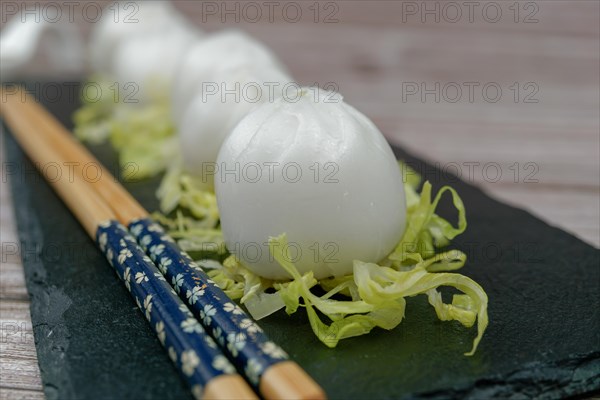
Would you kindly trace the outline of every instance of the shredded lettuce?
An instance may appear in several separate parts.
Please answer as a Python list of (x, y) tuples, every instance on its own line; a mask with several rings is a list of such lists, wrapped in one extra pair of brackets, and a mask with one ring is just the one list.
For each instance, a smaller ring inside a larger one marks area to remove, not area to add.
[[(125, 179), (148, 177), (165, 172), (156, 194), (160, 202), (160, 211), (153, 214), (154, 219), (163, 225), (183, 250), (187, 251), (207, 272), (229, 297), (240, 301), (257, 320), (284, 308), (289, 315), (305, 308), (314, 334), (328, 347), (335, 347), (340, 340), (366, 334), (376, 327), (391, 330), (400, 324), (405, 315), (406, 299), (418, 295), (426, 295), (438, 318), (443, 321), (456, 321), (469, 328), (477, 324), (477, 334), (471, 349), (466, 355), (474, 354), (488, 324), (486, 293), (474, 280), (454, 272), (464, 266), (467, 256), (459, 250), (446, 250), (454, 238), (465, 231), (467, 225), (465, 207), (458, 193), (449, 186), (442, 187), (434, 196), (430, 182), (421, 183), (421, 177), (404, 163), (399, 163), (404, 178), (407, 207), (407, 223), (404, 235), (391, 254), (376, 264), (354, 260), (352, 275), (316, 280), (311, 272), (301, 275), (291, 261), (285, 233), (269, 239), (269, 248), (273, 257), (292, 278), (288, 281), (273, 281), (259, 277), (248, 269), (234, 256), (228, 253), (219, 225), (219, 214), (215, 194), (198, 179), (182, 170), (173, 125), (170, 121), (168, 100), (158, 97), (147, 104), (129, 104), (114, 95), (109, 82), (96, 78), (102, 89), (102, 97), (93, 101), (84, 99), (82, 107), (74, 113), (75, 133), (80, 139), (93, 143), (109, 141), (118, 153)], [(458, 214), (456, 226), (436, 214), (436, 209), (445, 193), (449, 193)], [(453, 287), (462, 293), (453, 295), (451, 303), (444, 303), (439, 289), (444, 286)]]
[(107, 140), (110, 135), (110, 127), (113, 114), (120, 100), (119, 97), (111, 87), (111, 82), (99, 76), (92, 76), (83, 86), (81, 93), (80, 99), (82, 106), (74, 112), (72, 118), (75, 126), (74, 131), (75, 135), (80, 139), (95, 144), (102, 143)]
[[(399, 271), (395, 269), (361, 261), (354, 262), (352, 283), (358, 291), (359, 298), (351, 301), (333, 300), (329, 297), (339, 288), (333, 289), (323, 296), (316, 296), (309, 289), (317, 283), (310, 272), (301, 276), (291, 261), (285, 235), (269, 239), (269, 243), (271, 252), (276, 261), (293, 277), (293, 281), (284, 287), (280, 287), (279, 293), (286, 306), (286, 312), (290, 314), (297, 311), (301, 298), (307, 311), (313, 332), (327, 347), (335, 347), (341, 339), (366, 334), (376, 327), (391, 330), (403, 320), (406, 303), (405, 298), (427, 293), (430, 304), (434, 307), (440, 321), (455, 320), (469, 328), (478, 320), (478, 334), (473, 343), (473, 347), (466, 355), (473, 355), (488, 324), (487, 309), (487, 296), (481, 287), (468, 277), (459, 274), (430, 272), (456, 269), (465, 262), (463, 255), (456, 251), (445, 252), (429, 259), (420, 261), (410, 271)], [(436, 289), (442, 286), (453, 286), (465, 295), (455, 295), (452, 304), (443, 304), (441, 295)], [(321, 321), (315, 309), (318, 310), (332, 321), (329, 325)]]
[(174, 127), (169, 121), (169, 108), (161, 103), (142, 106), (138, 111), (137, 107), (123, 107), (117, 110), (110, 126), (110, 141), (114, 148), (120, 149), (119, 156), (121, 167), (126, 170), (125, 177), (136, 179), (150, 177), (164, 171), (178, 152), (178, 144), (177, 139), (174, 135)]
[[(178, 162), (174, 162), (164, 175), (156, 194), (160, 202), (160, 211), (153, 214), (154, 219), (166, 227), (170, 235), (174, 238), (181, 249), (191, 254), (221, 260), (228, 254), (219, 225), (219, 215), (215, 193), (202, 189), (201, 182), (192, 176), (182, 172)], [(215, 276), (215, 280), (223, 282), (222, 288), (226, 286), (228, 290), (232, 287), (229, 283), (231, 278)], [(237, 289), (241, 282), (236, 287), (235, 291), (228, 294), (235, 299), (239, 298)]]
[[(178, 146), (173, 125), (170, 119), (169, 102), (166, 97), (158, 97), (149, 102), (143, 103), (128, 102), (129, 100), (122, 97), (115, 83), (103, 77), (93, 77), (84, 86), (81, 97), (82, 105), (73, 115), (75, 135), (81, 140), (96, 144), (104, 143), (108, 140), (118, 152), (123, 178), (127, 180), (135, 180), (153, 176), (165, 170), (178, 153)], [(90, 95), (92, 86), (94, 94)]]
[(161, 183), (157, 191), (157, 196), (160, 201), (160, 206), (161, 212), (168, 214), (179, 208), (185, 209), (205, 226), (215, 226), (219, 219), (219, 213), (215, 194), (211, 191), (207, 190), (201, 180), (189, 174), (183, 172), (179, 161), (172, 164), (165, 174)]
[[(407, 205), (407, 213), (409, 217), (404, 235), (389, 258), (394, 266), (399, 267), (404, 264), (414, 262), (418, 257), (427, 258), (432, 257), (437, 249), (449, 245), (451, 240), (465, 231), (467, 224), (465, 207), (458, 193), (452, 187), (444, 186), (439, 191), (432, 202), (431, 197), (432, 186), (427, 180), (423, 185), (418, 202), (414, 200)], [(435, 214), (436, 208), (445, 192), (451, 193), (453, 204), (458, 212), (458, 225), (455, 229), (449, 222)], [(409, 194), (413, 195), (415, 191), (413, 183), (405, 185)]]

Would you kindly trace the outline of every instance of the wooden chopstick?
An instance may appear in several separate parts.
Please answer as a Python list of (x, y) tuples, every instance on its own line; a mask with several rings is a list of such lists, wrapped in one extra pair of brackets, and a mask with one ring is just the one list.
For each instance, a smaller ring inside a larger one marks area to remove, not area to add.
[[(175, 365), (197, 399), (257, 399), (256, 395), (222, 353), (212, 338), (194, 318), (183, 302), (172, 291), (157, 268), (122, 225), (116, 221), (114, 213), (80, 176), (75, 174), (72, 179), (46, 179), (75, 215), (89, 235), (96, 240), (97, 244), (135, 299), (137, 304), (155, 330), (160, 341), (169, 353)], [(36, 120), (30, 119), (18, 99), (11, 97), (3, 101), (1, 113), (10, 127), (12, 134), (32, 160), (40, 167), (63, 159), (53, 146), (39, 140), (41, 130)]]
[[(148, 213), (118, 182), (108, 169), (103, 166), (75, 137), (68, 132), (60, 122), (23, 89), (19, 89), (3, 94), (2, 99), (6, 97), (8, 106), (18, 106), (20, 111), (27, 114), (29, 119), (35, 122), (37, 129), (34, 133), (38, 139), (44, 141), (49, 146), (55, 147), (57, 153), (66, 161), (78, 163), (75, 168), (87, 183), (92, 185), (101, 198), (110, 206), (120, 222), (127, 225), (131, 220), (149, 217)], [(101, 170), (101, 178), (91, 180), (82, 175), (82, 169), (89, 164)]]
[[(150, 257), (155, 261), (189, 307), (222, 347), (240, 371), (244, 371), (247, 378), (260, 392), (267, 399), (293, 398), (304, 399), (322, 399), (326, 397), (322, 389), (295, 363), (289, 360), (286, 354), (268, 338), (249, 316), (233, 303), (219, 287), (194, 263), (188, 255), (181, 251), (159, 226), (148, 218), (148, 214), (138, 202), (103, 168), (102, 178), (90, 183), (97, 192), (114, 211), (122, 223), (129, 226), (131, 232)], [(29, 100), (24, 102), (23, 110), (40, 128), (39, 138), (48, 146), (56, 148), (63, 156), (63, 160), (82, 164), (93, 163), (99, 168), (102, 164), (81, 144), (50, 114), (33, 99), (25, 94), (20, 94)], [(207, 309), (216, 311), (214, 315), (208, 315)]]

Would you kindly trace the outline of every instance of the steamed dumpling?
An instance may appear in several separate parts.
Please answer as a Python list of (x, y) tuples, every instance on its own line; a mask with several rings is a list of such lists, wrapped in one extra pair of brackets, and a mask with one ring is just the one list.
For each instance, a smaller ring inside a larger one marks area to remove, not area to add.
[[(276, 93), (271, 93), (265, 82), (278, 85), (276, 91), (281, 91), (286, 85), (296, 87), (291, 81), (290, 77), (276, 67), (266, 68), (257, 66), (253, 64), (247, 64), (224, 69), (218, 73), (213, 75), (214, 79), (211, 83), (210, 92), (199, 90), (188, 106), (180, 121), (179, 128), (179, 138), (184, 169), (188, 172), (201, 178), (207, 188), (213, 188), (212, 176), (207, 177), (206, 173), (210, 170), (216, 161), (218, 153), (223, 142), (242, 118), (259, 105), (272, 100)], [(232, 89), (237, 93), (225, 94), (223, 88)]]
[(220, 150), (214, 182), (221, 218), (221, 226), (227, 247), (251, 270), (261, 276), (274, 279), (289, 278), (286, 273), (270, 256), (267, 244), (269, 237), (286, 233), (294, 263), (301, 273), (312, 270), (317, 279), (352, 273), (353, 261), (378, 262), (393, 250), (404, 232), (406, 215), (404, 189), (400, 170), (390, 147), (381, 133), (371, 121), (357, 110), (343, 102), (342, 97), (319, 89), (302, 89), (299, 99), (293, 100), (284, 96), (273, 102), (262, 105), (243, 119), (225, 141)]
[(192, 101), (201, 90), (203, 82), (222, 82), (221, 78), (225, 72), (234, 68), (249, 66), (256, 70), (277, 70), (286, 75), (286, 70), (273, 53), (264, 45), (250, 36), (240, 31), (234, 30), (223, 30), (196, 41), (187, 51), (176, 72), (177, 77), (172, 88), (171, 94), (173, 118), (178, 127), (181, 123), (183, 116)]
[(190, 45), (197, 37), (197, 33), (182, 26), (176, 26), (166, 32), (134, 36), (121, 43), (116, 50), (112, 67), (112, 75), (123, 88), (127, 84), (134, 81), (139, 87), (139, 96), (133, 95), (134, 98), (141, 99), (151, 98), (155, 95), (163, 96), (168, 92), (174, 81), (177, 66), (183, 56)]
[[(102, 19), (94, 26), (90, 41), (90, 62), (92, 70), (117, 81), (123, 93), (132, 95), (132, 99), (144, 99), (150, 86), (156, 91), (167, 91), (172, 84), (175, 70), (188, 46), (200, 37), (201, 33), (196, 29), (167, 1), (141, 1), (137, 2), (117, 2), (113, 8), (104, 8)], [(131, 82), (138, 86), (140, 92), (134, 93), (136, 89), (124, 87)], [(115, 18), (115, 8), (119, 12)]]

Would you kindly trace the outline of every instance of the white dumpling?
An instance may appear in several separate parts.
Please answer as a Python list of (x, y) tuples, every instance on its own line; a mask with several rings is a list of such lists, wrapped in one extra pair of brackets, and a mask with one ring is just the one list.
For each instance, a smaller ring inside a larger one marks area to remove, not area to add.
[(198, 40), (188, 49), (177, 70), (176, 77), (171, 93), (173, 119), (178, 126), (180, 125), (184, 114), (192, 100), (202, 88), (202, 82), (215, 82), (227, 70), (240, 66), (251, 64), (257, 69), (276, 69), (286, 73), (285, 69), (272, 52), (264, 45), (250, 36), (240, 31), (234, 30), (223, 30)]
[(174, 80), (177, 66), (189, 46), (197, 37), (197, 33), (182, 26), (176, 26), (165, 32), (134, 36), (124, 41), (116, 48), (112, 69), (112, 77), (117, 80), (122, 90), (130, 81), (139, 86), (139, 93), (131, 97), (140, 100), (151, 98), (153, 94), (159, 94), (167, 97)]
[[(216, 160), (218, 153), (223, 142), (240, 120), (260, 104), (273, 100), (274, 96), (286, 86), (297, 87), (291, 80), (289, 76), (275, 67), (268, 68), (260, 67), (254, 64), (247, 64), (225, 69), (214, 75), (210, 94), (206, 93), (200, 88), (188, 106), (180, 121), (178, 133), (184, 169), (188, 172), (200, 178), (209, 190), (213, 185), (212, 175), (207, 176)], [(232, 93), (226, 94), (221, 88), (233, 89)], [(272, 90), (262, 84), (268, 81), (274, 89)]]
[(227, 247), (250, 269), (261, 276), (274, 279), (290, 278), (270, 256), (267, 244), (269, 238), (286, 232), (293, 261), (302, 274), (312, 269), (317, 279), (352, 273), (353, 261), (377, 262), (390, 253), (400, 240), (405, 228), (405, 197), (401, 173), (391, 148), (376, 126), (360, 112), (343, 102), (342, 97), (319, 89), (304, 88), (299, 99), (287, 96), (261, 106), (246, 116), (222, 144), (217, 162), (218, 170), (214, 180), (223, 233)]
[(93, 71), (117, 82), (121, 94), (129, 96), (128, 100), (146, 100), (149, 92), (156, 91), (167, 93), (171, 86), (176, 68), (188, 47), (201, 36), (201, 32), (190, 24), (168, 1), (140, 1), (138, 2), (116, 2), (105, 8), (101, 19), (93, 28), (90, 40), (89, 54), (91, 67)]
[(138, 35), (148, 35), (168, 31), (171, 27), (187, 23), (168, 1), (138, 1), (136, 2), (115, 2), (103, 9), (101, 19), (93, 25), (90, 39), (89, 54), (92, 71), (111, 74), (115, 50), (124, 41)]

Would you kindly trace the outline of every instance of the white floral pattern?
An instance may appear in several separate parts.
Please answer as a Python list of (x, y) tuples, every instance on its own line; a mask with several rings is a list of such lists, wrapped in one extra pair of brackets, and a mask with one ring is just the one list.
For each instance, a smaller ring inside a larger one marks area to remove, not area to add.
[(141, 243), (144, 248), (145, 248), (151, 243), (152, 239), (153, 238), (149, 235), (145, 235), (141, 240)]
[(168, 268), (172, 263), (172, 260), (168, 258), (164, 257), (163, 256), (160, 260), (160, 261), (158, 266), (161, 271), (163, 274), (167, 274)]
[(109, 263), (114, 269), (114, 265), (113, 260), (114, 254), (112, 248), (108, 248), (110, 249), (107, 249), (106, 254)]
[(195, 368), (199, 365), (200, 361), (195, 351), (193, 350), (186, 350), (181, 354), (182, 372), (187, 376), (192, 376)]
[(152, 309), (153, 304), (152, 303), (152, 295), (147, 295), (144, 301), (144, 305), (145, 313), (147, 320), (150, 320), (150, 317)]
[(154, 275), (157, 279), (162, 281), (166, 281), (165, 277), (160, 273), (156, 272), (155, 271)]
[(261, 365), (258, 361), (254, 359), (250, 359), (244, 370), (246, 376), (254, 385), (258, 385), (260, 375), (262, 374), (263, 369)]
[(205, 335), (205, 341), (208, 346), (214, 349), (218, 348), (216, 343), (209, 335)]
[(189, 310), (185, 304), (180, 304), (179, 309), (181, 312), (185, 314), (189, 317), (193, 317), (193, 315), (191, 311)]
[(244, 348), (246, 343), (246, 335), (243, 333), (230, 333), (227, 337), (227, 347), (230, 353), (234, 357), (238, 357), (238, 352)]
[(174, 287), (176, 292), (179, 293), (182, 285), (183, 285), (183, 274), (179, 273), (181, 274), (178, 274), (172, 278), (172, 284)]
[(156, 328), (157, 336), (159, 339), (162, 345), (164, 346), (166, 338), (166, 334), (164, 330), (164, 323), (161, 321), (157, 323), (155, 327)]
[(231, 302), (228, 302), (223, 305), (223, 310), (226, 312), (233, 313), (231, 314), (238, 315), (243, 314), (243, 310), (238, 306)]
[(222, 329), (219, 327), (217, 327), (213, 329), (213, 336), (221, 346), (224, 346), (225, 342), (225, 338), (223, 334)]
[(169, 347), (168, 350), (168, 354), (173, 363), (176, 363), (177, 361), (177, 353), (173, 347)]
[(163, 232), (161, 227), (157, 224), (155, 223), (153, 223), (149, 225), (147, 229), (150, 232), (156, 232), (160, 233)]
[(102, 252), (105, 252), (107, 241), (107, 234), (108, 233), (104, 232), (99, 236), (99, 246)]
[(273, 358), (282, 359), (284, 359), (288, 357), (287, 353), (273, 342), (269, 341), (264, 343), (261, 346), (262, 351)]
[(262, 330), (255, 322), (248, 318), (244, 318), (239, 324), (240, 328), (244, 329), (249, 333), (253, 333), (262, 332)]
[(235, 369), (227, 359), (225, 356), (219, 355), (214, 358), (212, 363), (212, 367), (217, 370), (222, 371), (225, 373), (231, 373), (235, 372)]
[(235, 310), (235, 306), (232, 302), (228, 302), (223, 305), (223, 310), (230, 313), (234, 311)]
[(143, 226), (139, 224), (137, 224), (133, 226), (132, 227), (130, 230), (132, 235), (136, 237), (138, 237), (140, 234), (143, 228)]
[(200, 296), (203, 296), (205, 292), (204, 287), (196, 286), (194, 286), (194, 287), (191, 291), (187, 289), (186, 296), (188, 300), (191, 304), (195, 304)]
[(130, 292), (131, 290), (131, 281), (130, 283), (131, 277), (131, 268), (127, 267), (124, 273), (123, 279), (125, 284), (125, 285)]
[(237, 305), (236, 304), (234, 311), (233, 309), (233, 314), (236, 315), (240, 315), (244, 314), (244, 311)]
[(204, 321), (205, 325), (209, 326), (211, 324), (212, 318), (216, 313), (217, 310), (211, 305), (205, 305), (203, 309), (200, 313), (200, 318)]
[(127, 248), (124, 248), (120, 250), (118, 258), (118, 262), (119, 264), (123, 264), (127, 258), (131, 258), (133, 255), (131, 251)]
[(148, 282), (149, 280), (145, 272), (137, 272), (135, 276), (135, 280), (137, 284), (141, 284), (143, 281)]
[(174, 239), (171, 237), (167, 235), (164, 235), (160, 237), (160, 240), (164, 242), (169, 242), (174, 243)]
[(201, 400), (203, 397), (203, 388), (201, 385), (197, 384), (195, 385), (193, 385), (191, 390), (193, 397), (197, 400)]
[(191, 333), (202, 333), (203, 331), (202, 327), (201, 326), (197, 320), (193, 318), (188, 318), (182, 322), (181, 323), (180, 327), (182, 328), (184, 332)]
[(154, 259), (160, 255), (164, 250), (165, 246), (162, 244), (157, 244), (159, 245), (155, 245), (150, 248), (150, 253), (154, 255)]

